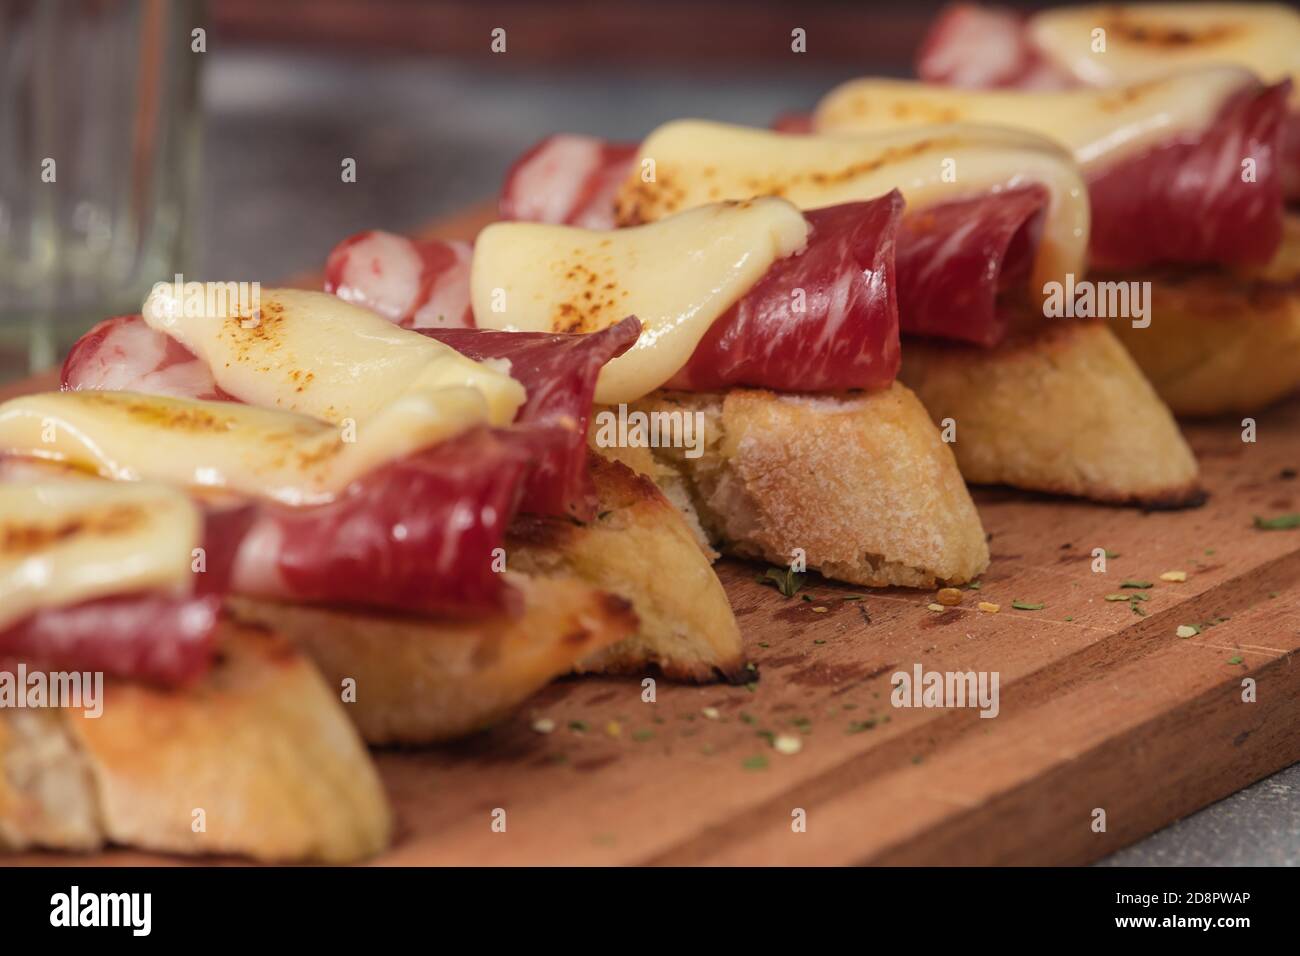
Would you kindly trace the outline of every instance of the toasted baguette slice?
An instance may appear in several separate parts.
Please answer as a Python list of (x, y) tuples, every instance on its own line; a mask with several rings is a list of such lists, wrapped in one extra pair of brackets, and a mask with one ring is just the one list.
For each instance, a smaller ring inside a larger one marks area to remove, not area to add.
[(366, 858), (387, 846), (393, 826), (382, 786), (358, 735), (312, 664), (288, 642), (264, 631), (227, 623), (222, 626), (219, 661), (197, 686), (167, 691), (121, 680), (106, 680), (102, 716), (90, 719), (78, 711), (0, 711), (0, 844), (10, 849), (33, 847), (90, 851), (108, 843), (183, 854), (235, 854), (266, 862), (348, 862)]
[[(928, 587), (940, 582), (970, 581), (988, 566), (988, 547), (979, 518), (950, 452), (911, 391), (897, 383), (881, 392), (846, 395), (779, 395), (765, 390), (733, 389), (723, 393), (656, 392), (635, 404), (632, 411), (702, 413), (704, 442), (699, 456), (692, 459), (684, 448), (653, 448), (654, 469), (644, 469), (661, 480), (665, 467), (686, 484), (698, 522), (725, 551), (788, 566), (801, 548), (808, 567), (829, 577), (862, 585)], [(633, 464), (644, 458), (621, 449), (600, 449)]]
[(1004, 484), (1035, 491), (1077, 496), (1100, 502), (1158, 507), (1186, 507), (1204, 501), (1196, 461), (1168, 410), (1107, 326), (1101, 323), (1060, 320), (1017, 335), (993, 350), (910, 339), (904, 343), (901, 379), (914, 389), (936, 422), (951, 418), (955, 424), (954, 452), (963, 475), (971, 483)]
[(502, 719), (553, 678), (566, 673), (595, 652), (635, 634), (638, 622), (627, 601), (573, 579), (533, 579), (511, 574), (524, 596), (524, 610), (518, 615), (499, 614), (465, 621), (437, 620), (378, 615), (367, 612), (231, 598), (228, 603), (239, 620), (263, 623), (297, 643), (320, 668), (328, 686), (342, 692), (346, 680), (354, 681), (355, 699), (343, 705), (368, 744), (429, 744), (469, 734)]
[(711, 565), (711, 554), (702, 549), (680, 512), (648, 478), (621, 464), (592, 454), (591, 471), (600, 501), (597, 520), (585, 525), (558, 519), (517, 518), (512, 528), (507, 550), (512, 568), (536, 576), (573, 576), (630, 600), (641, 625), (636, 634), (578, 662), (580, 671), (641, 674), (654, 665), (666, 676), (680, 680), (745, 682), (753, 677), (746, 668), (740, 633), (725, 592)]
[(1287, 221), (1283, 247), (1269, 265), (1235, 274), (1218, 270), (1202, 270), (1137, 277), (1151, 282), (1149, 327), (1134, 329), (1130, 323), (1115, 323), (1117, 335), (1175, 415), (1191, 417), (1256, 411), (1300, 389), (1300, 215), (1292, 214)]

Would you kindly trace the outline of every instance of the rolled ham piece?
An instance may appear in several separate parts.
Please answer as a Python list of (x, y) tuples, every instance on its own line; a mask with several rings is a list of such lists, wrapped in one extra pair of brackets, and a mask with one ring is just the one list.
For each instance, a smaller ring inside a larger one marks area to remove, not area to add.
[(967, 88), (1059, 89), (1082, 86), (1117, 86), (1208, 65), (1233, 64), (1255, 71), (1266, 85), (1291, 80), (1293, 85), (1280, 124), (1278, 158), (1283, 191), (1290, 201), (1300, 199), (1300, 93), (1293, 86), (1300, 82), (1300, 13), (1277, 4), (1201, 4), (1183, 3), (1071, 6), (1029, 14), (989, 5), (958, 3), (947, 7), (936, 19), (917, 53), (917, 75), (925, 81)]
[[(762, 284), (727, 317), (716, 324), (689, 367), (672, 384), (700, 389), (742, 384), (797, 392), (882, 387), (894, 379), (899, 359), (897, 340), (889, 333), (891, 320), (901, 331), (993, 346), (1007, 333), (1007, 322), (995, 299), (1014, 279), (1024, 280), (1048, 196), (1031, 186), (934, 206), (915, 212), (907, 211), (897, 193), (865, 202), (807, 212), (815, 232), (809, 250), (783, 268), (801, 272), (799, 281), (775, 280)], [(528, 169), (526, 158), (518, 163), (504, 185), (501, 209), (543, 210), (543, 203), (528, 201), (525, 192), (537, 189), (560, 195), (576, 195), (572, 179), (590, 173), (550, 165), (551, 186), (547, 187), (541, 169)], [(854, 295), (824, 295), (818, 312), (801, 317), (765, 311), (759, 299), (767, 294), (775, 303), (800, 281), (826, 291), (842, 280)], [(633, 173), (621, 149), (607, 151), (612, 168), (606, 179)], [(566, 222), (575, 210), (552, 204), (544, 209), (551, 218), (532, 221)], [(885, 208), (898, 225), (882, 229)], [(564, 136), (550, 136), (551, 152), (564, 152), (553, 144)], [(891, 251), (897, 268), (884, 264)], [(831, 247), (840, 249), (839, 257), (824, 252)], [(801, 257), (817, 267), (797, 266)], [(745, 358), (742, 346), (758, 354)], [(539, 145), (529, 155), (548, 152)], [(791, 351), (795, 338), (805, 343)], [(866, 253), (873, 238), (876, 250)], [(858, 361), (843, 361), (851, 353)]]
[[(586, 465), (585, 424), (597, 375), (605, 362), (634, 343), (640, 326), (632, 317), (600, 334), (529, 337), (468, 330), (426, 330), (472, 358), (507, 358), (529, 395), (511, 428), (479, 427), (381, 467), (356, 480), (330, 503), (298, 508), (257, 501), (245, 531), (231, 547), (233, 588), (240, 593), (276, 599), (310, 601), (431, 615), (466, 616), (510, 608), (512, 593), (494, 562), (513, 517), (522, 506), (534, 513), (590, 518), (596, 505)], [(212, 375), (192, 353), (136, 316), (119, 316), (100, 324), (75, 345), (63, 369), (63, 388), (136, 391), (182, 398), (239, 400), (217, 389)]]

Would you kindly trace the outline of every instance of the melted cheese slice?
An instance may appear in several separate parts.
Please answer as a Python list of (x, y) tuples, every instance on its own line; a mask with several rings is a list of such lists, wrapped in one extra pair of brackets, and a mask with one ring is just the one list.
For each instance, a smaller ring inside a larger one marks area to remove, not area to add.
[[(632, 174), (622, 187), (618, 199), (618, 219), (623, 224), (657, 220), (676, 211), (719, 200), (776, 194), (806, 209), (874, 198), (897, 188), (905, 195), (907, 213), (977, 194), (1033, 184), (1046, 186), (1050, 198), (1034, 266), (1034, 284), (1063, 280), (1066, 273), (1082, 274), (1089, 233), (1089, 208), (1085, 186), (1069, 154), (1048, 139), (1022, 131), (962, 124), (933, 126), (871, 134), (785, 135), (758, 129), (685, 119), (658, 128), (642, 145)], [(656, 181), (644, 182), (642, 171), (653, 158)]]
[(302, 413), (337, 424), (369, 419), (402, 395), (468, 387), (482, 392), (492, 425), (509, 425), (525, 397), (524, 388), (508, 374), (508, 365), (476, 362), (433, 339), (399, 327), (372, 312), (325, 293), (285, 289), (261, 289), (257, 309), (241, 308), (238, 297), (222, 283), (158, 284), (144, 304), (143, 315), (149, 326), (174, 338), (206, 362), (220, 388), (250, 404)]
[(585, 332), (601, 330), (629, 315), (638, 316), (644, 330), (635, 346), (603, 368), (595, 394), (597, 404), (632, 402), (664, 384), (685, 365), (708, 328), (766, 273), (774, 262), (805, 248), (809, 226), (800, 211), (788, 202), (770, 198), (737, 203), (714, 204), (650, 225), (608, 232), (530, 223), (496, 223), (483, 230), (477, 239), (471, 279), (473, 309), (478, 326), (512, 331)]
[(198, 508), (180, 490), (149, 484), (118, 485), (104, 481), (54, 481), (42, 482), (21, 481), (0, 483), (0, 632), (40, 610), (66, 606), (98, 598), (147, 590), (186, 594), (192, 583), (192, 550), (201, 544), (202, 522)]
[(1256, 82), (1250, 72), (1234, 67), (1212, 67), (1112, 89), (1076, 89), (1064, 91), (968, 90), (910, 81), (863, 79), (845, 83), (826, 96), (815, 111), (814, 124), (819, 131), (875, 133), (940, 122), (1006, 124), (1048, 137), (1071, 151), (1080, 166), (1103, 165), (1189, 130), (1207, 128), (1230, 96)]
[(297, 506), (328, 502), (364, 473), (453, 436), (469, 426), (486, 422), (488, 413), (480, 391), (463, 387), (401, 395), (375, 416), (354, 426), (339, 428), (307, 416), (231, 402), (210, 402), (124, 392), (91, 391), (37, 394), (0, 403), (0, 453), (62, 463), (118, 481), (157, 481), (194, 488), (223, 489)]
[[(1269, 84), (1290, 77), (1300, 82), (1300, 13), (1281, 5), (1172, 3), (1071, 7), (1039, 13), (1029, 20), (1030, 39), (1048, 60), (1090, 85), (1114, 85), (1142, 81), (1180, 70), (1212, 64), (1231, 64), (1250, 69)], [(1291, 89), (1291, 104), (1300, 104), (1300, 90)], [(1096, 30), (1104, 30), (1105, 49), (1101, 50)]]

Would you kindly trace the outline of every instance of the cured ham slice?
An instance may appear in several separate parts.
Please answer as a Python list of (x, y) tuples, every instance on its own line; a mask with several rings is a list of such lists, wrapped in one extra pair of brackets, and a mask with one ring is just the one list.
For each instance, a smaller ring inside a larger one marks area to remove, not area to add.
[[(1300, 15), (1279, 6), (1224, 7), (1170, 4), (1129, 10), (1119, 5), (1057, 9), (1027, 16), (1001, 8), (962, 3), (946, 8), (931, 27), (917, 55), (917, 73), (925, 81), (969, 88), (1055, 89), (1079, 86), (1109, 86), (1137, 82), (1204, 65), (1230, 63), (1252, 69), (1268, 83), (1300, 76), (1300, 62), (1294, 54), (1300, 39)], [(1280, 155), (1282, 189), (1289, 199), (1300, 199), (1300, 101), (1292, 99), (1285, 117)], [(1089, 58), (1094, 29), (1105, 30), (1109, 47)]]
[(516, 416), (516, 428), (552, 432), (552, 439), (532, 464), (525, 482), (522, 510), (535, 514), (568, 514), (585, 521), (594, 517), (596, 502), (586, 456), (588, 423), (598, 375), (607, 362), (631, 348), (640, 334), (640, 323), (631, 316), (600, 332), (588, 335), (453, 329), (430, 329), (422, 331), (476, 361), (503, 360), (510, 362), (510, 374), (525, 387), (528, 397)]
[(1043, 187), (1028, 187), (937, 206), (903, 218), (898, 244), (899, 306), (902, 329), (906, 333), (992, 346), (1003, 340), (1009, 325), (997, 301), (1004, 292), (1022, 283), (1031, 270), (1037, 230), (1049, 198)]
[[(237, 546), (253, 520), (253, 508), (223, 505), (206, 511), (202, 541), (205, 554), (204, 574), (194, 574), (194, 592), (184, 595), (145, 592), (93, 599), (65, 607), (42, 609), (0, 632), (0, 661), (9, 658), (34, 662), (49, 669), (87, 670), (169, 686), (184, 684), (201, 677), (211, 663), (214, 647), (213, 638), (224, 593), (230, 585)], [(0, 470), (3, 480), (43, 477), (59, 469), (36, 464), (37, 473), (24, 476), (22, 465), (6, 460)]]
[(141, 594), (91, 600), (69, 607), (40, 610), (0, 634), (0, 660), (19, 659), (57, 670), (94, 671), (166, 685), (186, 684), (204, 674), (213, 656), (213, 636), (221, 606), (221, 596), (210, 594), (176, 598), (158, 594)]
[(614, 228), (613, 210), (614, 197), (636, 152), (636, 145), (611, 143), (594, 137), (558, 133), (541, 141), (521, 157), (508, 171), (499, 209), (501, 219), (545, 222), (597, 229)]
[[(512, 594), (496, 562), (506, 529), (521, 505), (534, 513), (591, 518), (595, 502), (586, 468), (586, 422), (600, 366), (636, 341), (638, 325), (632, 318), (596, 336), (529, 336), (464, 330), (425, 330), (473, 358), (505, 358), (529, 394), (512, 429), (477, 429), (378, 469), (355, 482), (333, 503), (303, 509), (262, 504), (238, 547), (233, 574), (237, 591), (271, 598), (359, 605), (424, 614), (465, 615), (508, 607)], [(101, 351), (116, 342), (135, 341), (154, 358), (168, 352), (178, 364), (202, 365), (198, 359), (135, 316), (115, 318), (113, 338), (93, 331), (77, 345), (64, 368), (64, 388), (97, 388), (105, 378), (98, 372), (108, 363)], [(149, 390), (158, 380), (158, 361), (136, 362), (129, 352), (111, 383), (123, 390)], [(177, 397), (210, 397), (211, 387), (197, 374), (181, 380), (198, 392)], [(171, 380), (168, 394), (177, 395), (181, 384)]]
[(438, 240), (415, 240), (383, 231), (367, 231), (346, 239), (332, 250), (325, 268), (325, 290), (349, 302), (363, 306), (406, 328), (465, 328), (473, 325), (468, 292), (469, 267), (472, 254), (471, 246), (466, 242)]
[(74, 344), (63, 364), (61, 378), (64, 389), (86, 389), (126, 391), (210, 400), (229, 399), (217, 385), (208, 367), (178, 342), (149, 328), (139, 314), (112, 317), (97, 324)]
[(505, 532), (514, 516), (531, 459), (543, 450), (533, 435), (480, 428), (386, 466), (353, 483), (335, 502), (305, 509), (265, 505), (240, 546), (234, 569), (234, 590), (246, 595), (446, 616), (467, 616), (512, 606), (514, 594), (505, 581), (500, 560)]
[[(1284, 212), (1280, 140), (1290, 83), (1247, 90), (1231, 98), (1210, 128), (1198, 136), (1184, 136), (1087, 174), (1093, 214), (1090, 259), (1099, 268), (1135, 268), (1157, 264), (1264, 264), (1274, 256), (1282, 240)], [(1243, 162), (1249, 160), (1253, 167), (1249, 178), (1243, 173)]]
[[(861, 293), (850, 299), (821, 298), (823, 328), (843, 335), (847, 330), (870, 328), (879, 336), (876, 347), (845, 366), (828, 357), (848, 354), (821, 332), (809, 340), (828, 350), (816, 361), (807, 346), (783, 354), (802, 357), (788, 362), (775, 350), (765, 354), (766, 343), (747, 356), (739, 346), (745, 341), (772, 342), (781, 317), (790, 320), (788, 292), (765, 305), (775, 288), (798, 286), (783, 279), (758, 287), (713, 327), (690, 363), (670, 385), (701, 390), (741, 384), (784, 390), (819, 390), (880, 387), (892, 379), (898, 364), (897, 344), (882, 316), (897, 307), (897, 326), (905, 333), (945, 337), (987, 345), (997, 344), (1008, 329), (996, 306), (997, 295), (1028, 275), (1036, 242), (1036, 228), (1047, 205), (1046, 191), (1030, 187), (939, 205), (903, 215), (896, 234), (867, 228), (857, 233), (858, 239), (826, 244), (823, 249), (865, 249), (864, 236), (874, 233), (895, 252), (897, 295), (891, 291), (895, 281), (870, 283), (874, 295), (865, 295), (860, 272), (868, 266), (859, 259), (857, 270), (842, 271), (840, 279)], [(809, 259), (811, 249), (782, 266), (822, 289), (833, 287), (834, 269), (845, 270), (849, 257), (821, 254)], [(811, 222), (821, 222), (822, 243), (828, 231), (853, 229), (851, 209), (879, 211), (896, 203), (895, 215), (902, 213), (903, 201), (880, 199), (806, 213)], [(874, 300), (877, 310), (846, 323), (838, 306), (851, 303), (859, 310)], [(803, 337), (803, 330), (820, 328), (812, 313), (787, 326), (789, 336)], [(510, 179), (505, 190), (518, 195), (526, 184)], [(563, 219), (569, 212), (555, 205), (548, 212)], [(740, 329), (761, 328), (761, 334), (740, 336)], [(530, 186), (544, 190), (545, 184), (538, 178)], [(826, 215), (836, 208), (847, 211), (835, 216)], [(863, 341), (850, 332), (845, 341)]]
[(1039, 54), (1027, 34), (1025, 17), (1013, 11), (967, 4), (956, 4), (943, 11), (927, 35), (918, 53), (917, 71), (922, 80), (967, 88), (1013, 87), (1030, 88), (1061, 88), (1075, 84), (1070, 74), (1054, 67)]
[(895, 235), (903, 206), (901, 195), (897, 191), (873, 201), (845, 204), (805, 213), (812, 229), (804, 252), (778, 261), (742, 299), (711, 326), (686, 364), (667, 387), (704, 391), (742, 385), (785, 391), (826, 391), (885, 388), (894, 380), (900, 363), (895, 271)]

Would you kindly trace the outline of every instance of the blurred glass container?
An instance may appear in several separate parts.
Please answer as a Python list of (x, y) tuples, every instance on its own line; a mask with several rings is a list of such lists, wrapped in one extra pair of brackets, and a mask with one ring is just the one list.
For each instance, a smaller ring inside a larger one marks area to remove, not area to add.
[(95, 322), (113, 314), (137, 311), (152, 285), (186, 269), (187, 221), (193, 210), (199, 152), (198, 75), (206, 44), (201, 2), (187, 0), (0, 0), (0, 381), (57, 363), (73, 340)]

